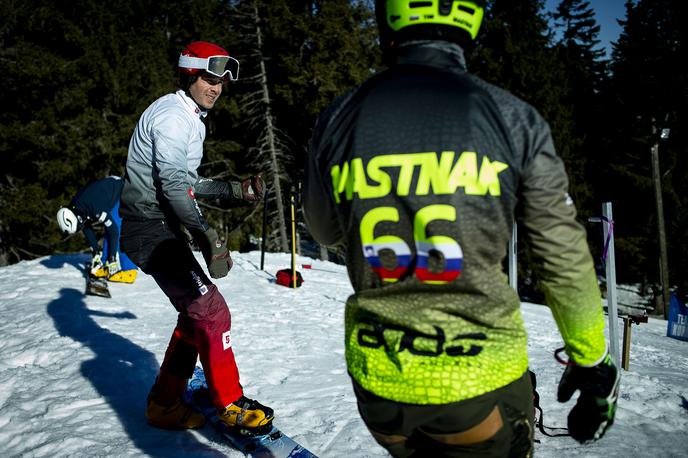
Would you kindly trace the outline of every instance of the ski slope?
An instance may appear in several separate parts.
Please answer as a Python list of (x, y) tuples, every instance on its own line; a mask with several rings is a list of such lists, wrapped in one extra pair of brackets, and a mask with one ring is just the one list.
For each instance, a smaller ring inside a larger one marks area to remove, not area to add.
[[(171, 432), (150, 428), (144, 420), (145, 398), (154, 379), (176, 320), (176, 313), (150, 276), (140, 273), (135, 285), (110, 284), (112, 299), (83, 296), (85, 254), (50, 256), (0, 268), (0, 457), (202, 457), (243, 456), (222, 442), (209, 425), (198, 431)], [(298, 262), (312, 264), (313, 269), (300, 269), (306, 283), (296, 291), (274, 284), (274, 272), (291, 266), (289, 254), (266, 254), (265, 272), (260, 270), (260, 252), (244, 254), (232, 253), (235, 263), (229, 276), (217, 282), (231, 309), (233, 346), (246, 394), (274, 408), (277, 426), (320, 457), (357, 458), (388, 456), (370, 436), (359, 417), (344, 362), (343, 341), (343, 305), (351, 290), (344, 266), (301, 257)], [(650, 318), (649, 323), (634, 327), (630, 371), (623, 373), (616, 423), (602, 441), (582, 447), (570, 438), (547, 438), (537, 433), (536, 457), (688, 457), (688, 343), (666, 338), (666, 322)], [(566, 427), (566, 416), (573, 402), (563, 405), (556, 402), (556, 388), (562, 369), (550, 355), (562, 343), (548, 308), (524, 302), (522, 309), (529, 333), (529, 352), (548, 426)]]

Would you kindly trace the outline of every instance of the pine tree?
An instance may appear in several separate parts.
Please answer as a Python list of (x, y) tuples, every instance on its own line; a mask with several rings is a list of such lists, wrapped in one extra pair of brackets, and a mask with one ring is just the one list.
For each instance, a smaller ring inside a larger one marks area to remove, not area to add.
[[(600, 42), (598, 38), (600, 27), (596, 22), (590, 2), (583, 0), (562, 0), (552, 16), (562, 35), (554, 46), (559, 61), (563, 66), (567, 77), (566, 93), (560, 102), (567, 106), (571, 107), (572, 129), (568, 147), (570, 156), (568, 161), (570, 178), (574, 185), (577, 208), (584, 214), (598, 214), (600, 206), (599, 197), (594, 195), (596, 184), (605, 179), (608, 166), (605, 161), (599, 160), (602, 156), (602, 136), (606, 134), (604, 127), (606, 123), (602, 111), (602, 92), (607, 79), (607, 62), (604, 58), (605, 51), (599, 47)], [(591, 240), (599, 248), (600, 237)]]
[(62, 242), (54, 215), (60, 206), (68, 204), (77, 191), (92, 181), (110, 174), (123, 174), (129, 139), (139, 115), (154, 99), (174, 89), (174, 64), (183, 45), (191, 38), (204, 37), (222, 39), (228, 28), (215, 20), (223, 17), (221, 4), (210, 0), (147, 2), (128, 0), (112, 3), (83, 0), (71, 2), (54, 2), (43, 0), (28, 0), (23, 2), (3, 2), (1, 12), (7, 20), (0, 29), (0, 60), (3, 64), (0, 85), (0, 104), (4, 108), (0, 114), (0, 145), (4, 174), (0, 182), (0, 241), (7, 260), (11, 261), (48, 254), (58, 250), (72, 250), (85, 246), (80, 236)]
[(237, 3), (237, 16), (242, 38), (241, 47), (249, 77), (242, 86), (239, 108), (246, 130), (243, 141), (251, 151), (250, 157), (255, 167), (267, 171), (272, 189), (270, 204), (273, 233), (269, 245), (287, 251), (286, 202), (287, 190), (292, 187), (298, 188), (308, 141), (318, 113), (333, 100), (368, 77), (378, 57), (372, 12), (365, 5), (345, 0), (325, 1), (280, 0), (276, 1), (241, 1)]
[[(552, 37), (547, 20), (542, 11), (543, 2), (539, 0), (494, 0), (489, 3), (474, 52), (469, 56), (468, 69), (489, 82), (506, 89), (535, 107), (550, 125), (558, 155), (564, 160), (570, 177), (576, 177), (576, 163), (571, 150), (573, 133), (572, 107), (561, 103), (567, 92), (567, 76), (564, 68), (551, 44)], [(527, 240), (519, 237), (519, 279), (526, 284), (536, 285), (536, 280), (533, 276), (533, 265)], [(581, 180), (571, 179), (570, 191), (575, 201), (581, 193)], [(541, 295), (536, 291), (525, 291), (523, 284), (519, 291), (530, 295), (531, 300), (541, 300)]]
[[(254, 62), (255, 42), (247, 47), (244, 27), (252, 25), (236, 12), (249, 1), (182, 0), (98, 2), (91, 0), (56, 2), (46, 0), (0, 1), (0, 61), (3, 67), (0, 84), (0, 152), (4, 173), (0, 180), (0, 262), (11, 262), (63, 250), (74, 250), (84, 246), (80, 237), (62, 241), (53, 216), (83, 186), (106, 175), (123, 173), (130, 135), (141, 112), (156, 98), (175, 89), (174, 65), (182, 48), (194, 39), (218, 42), (243, 61), (239, 83), (227, 86), (228, 95), (221, 98), (207, 118), (206, 158), (199, 172), (204, 176), (237, 179), (262, 170), (262, 163), (253, 161), (253, 152), (264, 149), (272, 137), (276, 150), (296, 157), (278, 156), (271, 165), (295, 184), (300, 174), (300, 163), (318, 111), (333, 98), (361, 82), (374, 65), (377, 52), (370, 9), (362, 3), (346, 1), (258, 0), (263, 39), (262, 57)], [(205, 203), (207, 218), (223, 232), (233, 248), (240, 247), (248, 234), (257, 231), (256, 207), (226, 210), (213, 203)], [(256, 75), (267, 75), (260, 94), (269, 94), (270, 112), (262, 111), (263, 119), (275, 121), (269, 135), (260, 135), (240, 121), (250, 118), (252, 106), (242, 103), (256, 93)]]
[(242, 123), (254, 137), (249, 148), (252, 164), (263, 172), (268, 183), (270, 200), (273, 208), (269, 219), (274, 222), (273, 227), (274, 232), (268, 240), (275, 242), (267, 246), (288, 252), (288, 233), (285, 204), (285, 185), (290, 181), (285, 165), (292, 162), (288, 136), (277, 127), (277, 121), (273, 113), (274, 97), (270, 82), (271, 78), (266, 63), (269, 58), (265, 42), (266, 27), (263, 17), (266, 8), (274, 9), (278, 7), (275, 3), (269, 4), (255, 0), (244, 2), (239, 2), (235, 11), (241, 38), (237, 44), (247, 62), (244, 72), (243, 92), (239, 101)]
[(641, 0), (636, 3), (630, 1), (626, 3), (626, 19), (620, 22), (623, 28), (620, 38), (613, 46), (611, 95), (614, 101), (610, 140), (607, 146), (613, 174), (609, 180), (610, 188), (607, 192), (613, 196), (618, 240), (617, 249), (620, 281), (655, 281), (659, 279), (654, 195), (651, 179), (650, 147), (657, 139), (656, 128), (667, 127), (672, 129), (670, 140), (660, 151), (664, 212), (667, 223), (670, 281), (681, 288), (684, 295), (688, 287), (688, 249), (684, 242), (688, 234), (688, 211), (685, 197), (688, 193), (685, 177), (688, 172), (688, 142), (682, 131), (688, 109), (688, 74), (681, 64), (688, 56), (683, 25), (688, 18), (685, 3), (678, 0)]
[[(576, 166), (571, 157), (570, 148), (572, 134), (572, 107), (560, 103), (567, 91), (567, 76), (563, 65), (550, 45), (551, 35), (547, 21), (542, 12), (543, 1), (539, 0), (493, 0), (488, 6), (475, 51), (469, 57), (469, 70), (489, 81), (508, 90), (533, 105), (543, 116), (550, 125), (558, 152), (569, 168)], [(573, 192), (575, 198), (577, 182), (572, 182)]]

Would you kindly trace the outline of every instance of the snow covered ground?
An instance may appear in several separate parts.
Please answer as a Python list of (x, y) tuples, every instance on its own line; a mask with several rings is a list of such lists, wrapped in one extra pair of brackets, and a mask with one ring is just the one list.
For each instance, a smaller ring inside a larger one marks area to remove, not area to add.
[[(85, 255), (75, 254), (48, 257), (0, 268), (0, 457), (142, 457), (213, 457), (242, 455), (221, 442), (217, 434), (208, 426), (197, 432), (168, 432), (148, 427), (143, 416), (146, 395), (153, 381), (176, 320), (176, 313), (150, 277), (141, 273), (134, 285), (111, 284), (112, 299), (83, 296)], [(352, 292), (343, 266), (300, 258), (299, 263), (311, 263), (314, 269), (300, 269), (306, 282), (297, 291), (274, 284), (272, 273), (291, 266), (288, 254), (266, 254), (266, 271), (260, 271), (260, 252), (245, 254), (233, 253), (235, 265), (229, 276), (216, 282), (228, 301), (233, 319), (233, 345), (246, 394), (275, 408), (277, 425), (320, 457), (347, 458), (380, 457), (387, 455), (370, 437), (358, 414), (343, 358), (343, 313), (345, 298)], [(538, 457), (688, 457), (688, 343), (666, 338), (666, 322), (650, 318), (649, 323), (633, 327), (630, 372), (623, 372), (616, 424), (600, 442), (582, 447), (569, 438), (549, 438), (536, 434)], [(548, 426), (563, 427), (572, 402), (563, 405), (556, 402), (555, 391), (562, 369), (550, 355), (562, 343), (547, 307), (525, 303), (522, 308), (530, 336), (529, 351)]]

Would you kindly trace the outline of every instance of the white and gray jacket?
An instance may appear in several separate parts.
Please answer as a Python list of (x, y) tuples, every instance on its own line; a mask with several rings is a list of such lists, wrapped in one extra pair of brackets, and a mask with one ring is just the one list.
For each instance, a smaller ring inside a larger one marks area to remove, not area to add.
[(204, 231), (208, 229), (208, 225), (196, 201), (196, 197), (240, 199), (241, 191), (239, 183), (225, 183), (199, 177), (197, 169), (201, 165), (206, 128), (202, 120), (206, 114), (184, 91), (180, 90), (161, 97), (151, 104), (140, 117), (130, 141), (126, 166), (125, 181), (121, 199), (120, 215), (126, 220), (140, 221), (170, 219), (176, 220), (188, 229)]

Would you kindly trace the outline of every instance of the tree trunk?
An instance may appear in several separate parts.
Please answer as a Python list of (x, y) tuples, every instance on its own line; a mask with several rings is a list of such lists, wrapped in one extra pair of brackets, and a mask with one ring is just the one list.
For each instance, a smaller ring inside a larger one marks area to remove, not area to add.
[(280, 166), (278, 156), (278, 149), (276, 145), (276, 137), (271, 110), (271, 102), (267, 79), (267, 74), (262, 51), (263, 40), (261, 28), (259, 22), (259, 16), (257, 4), (253, 2), (257, 44), (260, 66), (260, 84), (262, 95), (262, 99), (265, 109), (263, 116), (265, 125), (263, 132), (267, 145), (269, 159), (268, 162), (273, 179), (272, 188), (273, 188), (277, 209), (277, 213), (280, 247), (284, 251), (289, 251), (286, 227), (285, 211), (282, 193), (282, 186), (280, 180)]

